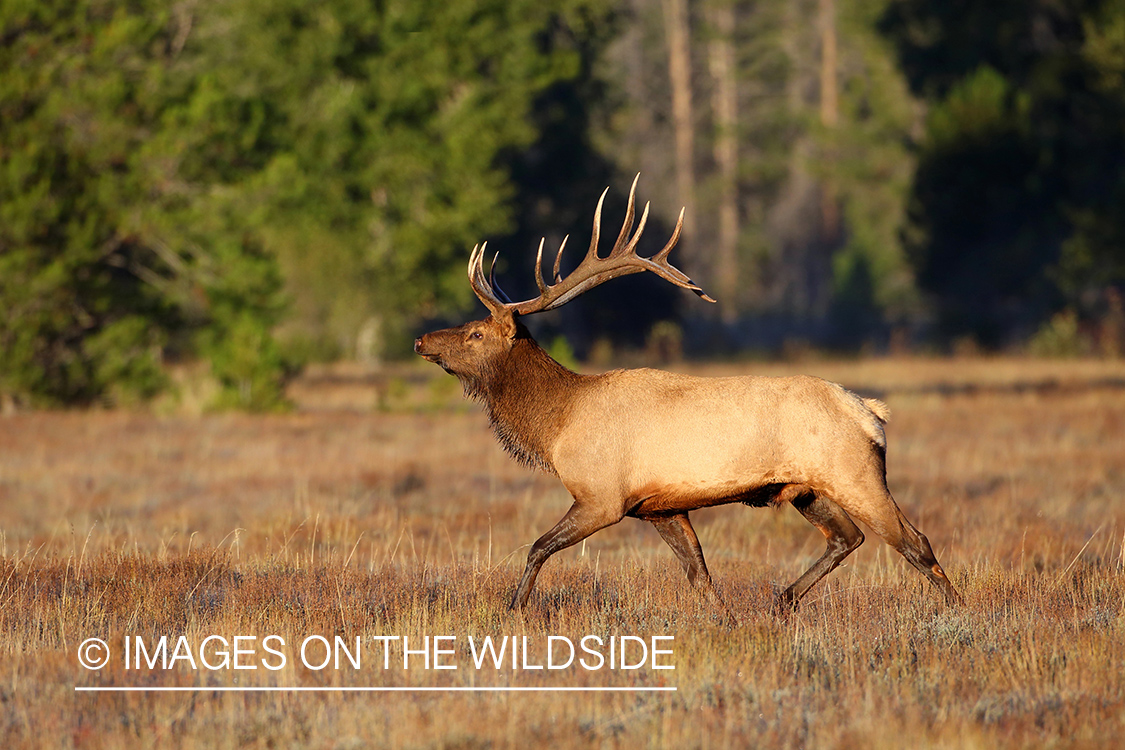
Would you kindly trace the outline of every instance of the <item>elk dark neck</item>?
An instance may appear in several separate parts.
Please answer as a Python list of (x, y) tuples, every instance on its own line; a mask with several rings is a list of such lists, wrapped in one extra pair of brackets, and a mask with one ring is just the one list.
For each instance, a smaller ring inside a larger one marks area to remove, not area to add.
[(550, 451), (556, 439), (569, 419), (575, 401), (589, 377), (574, 373), (554, 360), (529, 336), (519, 336), (514, 342), (510, 351), (498, 365), (485, 385), (482, 395), (496, 436), (505, 449), (516, 458), (527, 465), (555, 474), (550, 459)]

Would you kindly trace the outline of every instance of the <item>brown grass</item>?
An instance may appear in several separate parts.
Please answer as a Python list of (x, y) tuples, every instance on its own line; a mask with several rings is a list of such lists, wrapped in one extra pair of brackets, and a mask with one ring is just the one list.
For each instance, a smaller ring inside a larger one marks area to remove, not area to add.
[[(771, 612), (772, 591), (797, 577), (821, 552), (822, 538), (797, 513), (730, 506), (693, 514), (717, 585), (742, 622), (732, 630), (692, 596), (671, 554), (649, 526), (629, 519), (550, 560), (524, 616), (505, 611), (528, 545), (564, 513), (569, 500), (555, 479), (523, 470), (499, 452), (481, 415), (424, 370), (294, 389), (301, 403), (322, 408), (283, 416), (160, 417), (125, 413), (33, 413), (0, 419), (0, 746), (159, 747), (523, 747), (533, 745), (636, 747), (1109, 747), (1125, 732), (1125, 372), (1119, 363), (908, 360), (745, 367), (770, 373), (791, 369), (823, 374), (885, 398), (894, 412), (888, 433), (890, 486), (907, 515), (927, 534), (967, 604), (950, 610), (909, 565), (874, 537), (808, 596), (799, 613), (784, 619)], [(463, 653), (457, 671), (384, 670), (376, 635), (528, 635), (531, 642), (590, 634), (675, 635), (675, 671), (476, 671)], [(87, 637), (101, 637), (118, 651), (124, 637), (272, 635), (285, 636), (290, 661), (282, 671), (124, 671), (119, 657), (98, 673), (79, 667), (76, 647)], [(75, 693), (75, 685), (534, 686), (676, 686), (675, 693)], [(309, 634), (364, 639), (363, 669), (315, 672), (297, 665), (294, 645)]]

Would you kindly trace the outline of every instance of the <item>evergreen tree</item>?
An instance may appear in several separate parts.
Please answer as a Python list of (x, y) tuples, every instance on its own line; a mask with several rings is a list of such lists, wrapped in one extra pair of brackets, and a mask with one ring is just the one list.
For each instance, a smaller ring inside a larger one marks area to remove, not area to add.
[[(219, 331), (234, 324), (267, 332), (276, 314), (276, 275), (271, 260), (262, 258), (222, 198), (182, 182), (167, 144), (165, 119), (190, 93), (176, 72), (184, 20), (175, 20), (162, 2), (120, 4), (101, 0), (69, 2), (8, 2), (0, 9), (0, 164), (0, 388), (36, 402), (61, 403), (147, 398), (168, 384), (161, 366), (164, 355), (192, 352), (198, 332), (209, 327), (218, 378), (232, 387), (239, 377), (223, 368), (221, 360), (236, 343)], [(260, 360), (251, 369), (264, 384), (245, 404), (266, 407), (278, 400), (277, 366)]]
[(513, 231), (513, 185), (503, 155), (526, 147), (537, 135), (529, 115), (536, 96), (549, 86), (578, 73), (577, 37), (599, 11), (595, 3), (571, 2), (552, 9), (530, 0), (401, 0), (381, 4), (365, 0), (334, 0), (313, 5), (295, 0), (244, 0), (202, 21), (198, 75), (214, 93), (198, 109), (185, 112), (181, 132), (196, 134), (190, 150), (205, 155), (205, 164), (223, 164), (230, 135), (208, 123), (227, 120), (242, 133), (258, 127), (253, 171), (237, 185), (252, 213), (247, 218), (262, 234), (266, 248), (280, 259), (296, 310), (285, 332), (320, 347), (354, 354), (356, 336), (372, 318), (392, 329), (422, 316), (450, 314), (472, 304), (463, 273), (467, 249), (482, 239)]
[(537, 132), (527, 116), (537, 93), (578, 72), (577, 37), (591, 33), (604, 11), (595, 0), (572, 0), (552, 9), (531, 1), (333, 0), (312, 5), (294, 0), (203, 0), (190, 4), (101, 0), (12, 2), (0, 6), (0, 346), (0, 389), (49, 404), (151, 396), (167, 384), (160, 364), (165, 357), (206, 356), (229, 404), (266, 409), (280, 401), (284, 359), (273, 335), (287, 308), (293, 312), (280, 332), (322, 352), (353, 350), (356, 334), (374, 319), (387, 325), (466, 307), (471, 299), (463, 277), (466, 249), (481, 238), (512, 230), (512, 186), (502, 155), (531, 143)]
[(993, 346), (1025, 334), (1064, 303), (1095, 314), (1109, 287), (1125, 283), (1125, 263), (1122, 252), (1125, 181), (1120, 165), (1125, 154), (1125, 87), (1119, 73), (1125, 56), (1125, 10), (1120, 0), (1068, 0), (1064, 2), (1012, 2), (893, 0), (883, 22), (913, 89), (928, 100), (929, 108), (913, 190), (908, 241), (920, 283), (933, 296), (945, 336), (971, 335)]

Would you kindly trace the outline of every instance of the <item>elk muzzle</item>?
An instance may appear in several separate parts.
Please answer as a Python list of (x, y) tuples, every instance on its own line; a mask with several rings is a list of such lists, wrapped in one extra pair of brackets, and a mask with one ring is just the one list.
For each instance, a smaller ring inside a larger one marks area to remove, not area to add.
[(440, 364), (440, 356), (436, 353), (432, 351), (432, 347), (428, 349), (426, 340), (427, 335), (415, 339), (414, 346), (414, 351), (428, 361)]

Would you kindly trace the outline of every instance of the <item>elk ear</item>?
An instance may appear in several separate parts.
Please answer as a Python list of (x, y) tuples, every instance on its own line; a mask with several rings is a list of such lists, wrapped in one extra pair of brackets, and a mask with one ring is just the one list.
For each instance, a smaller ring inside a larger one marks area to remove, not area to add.
[(517, 326), (513, 314), (507, 310), (495, 311), (490, 315), (500, 334), (509, 339), (514, 339), (517, 332)]

